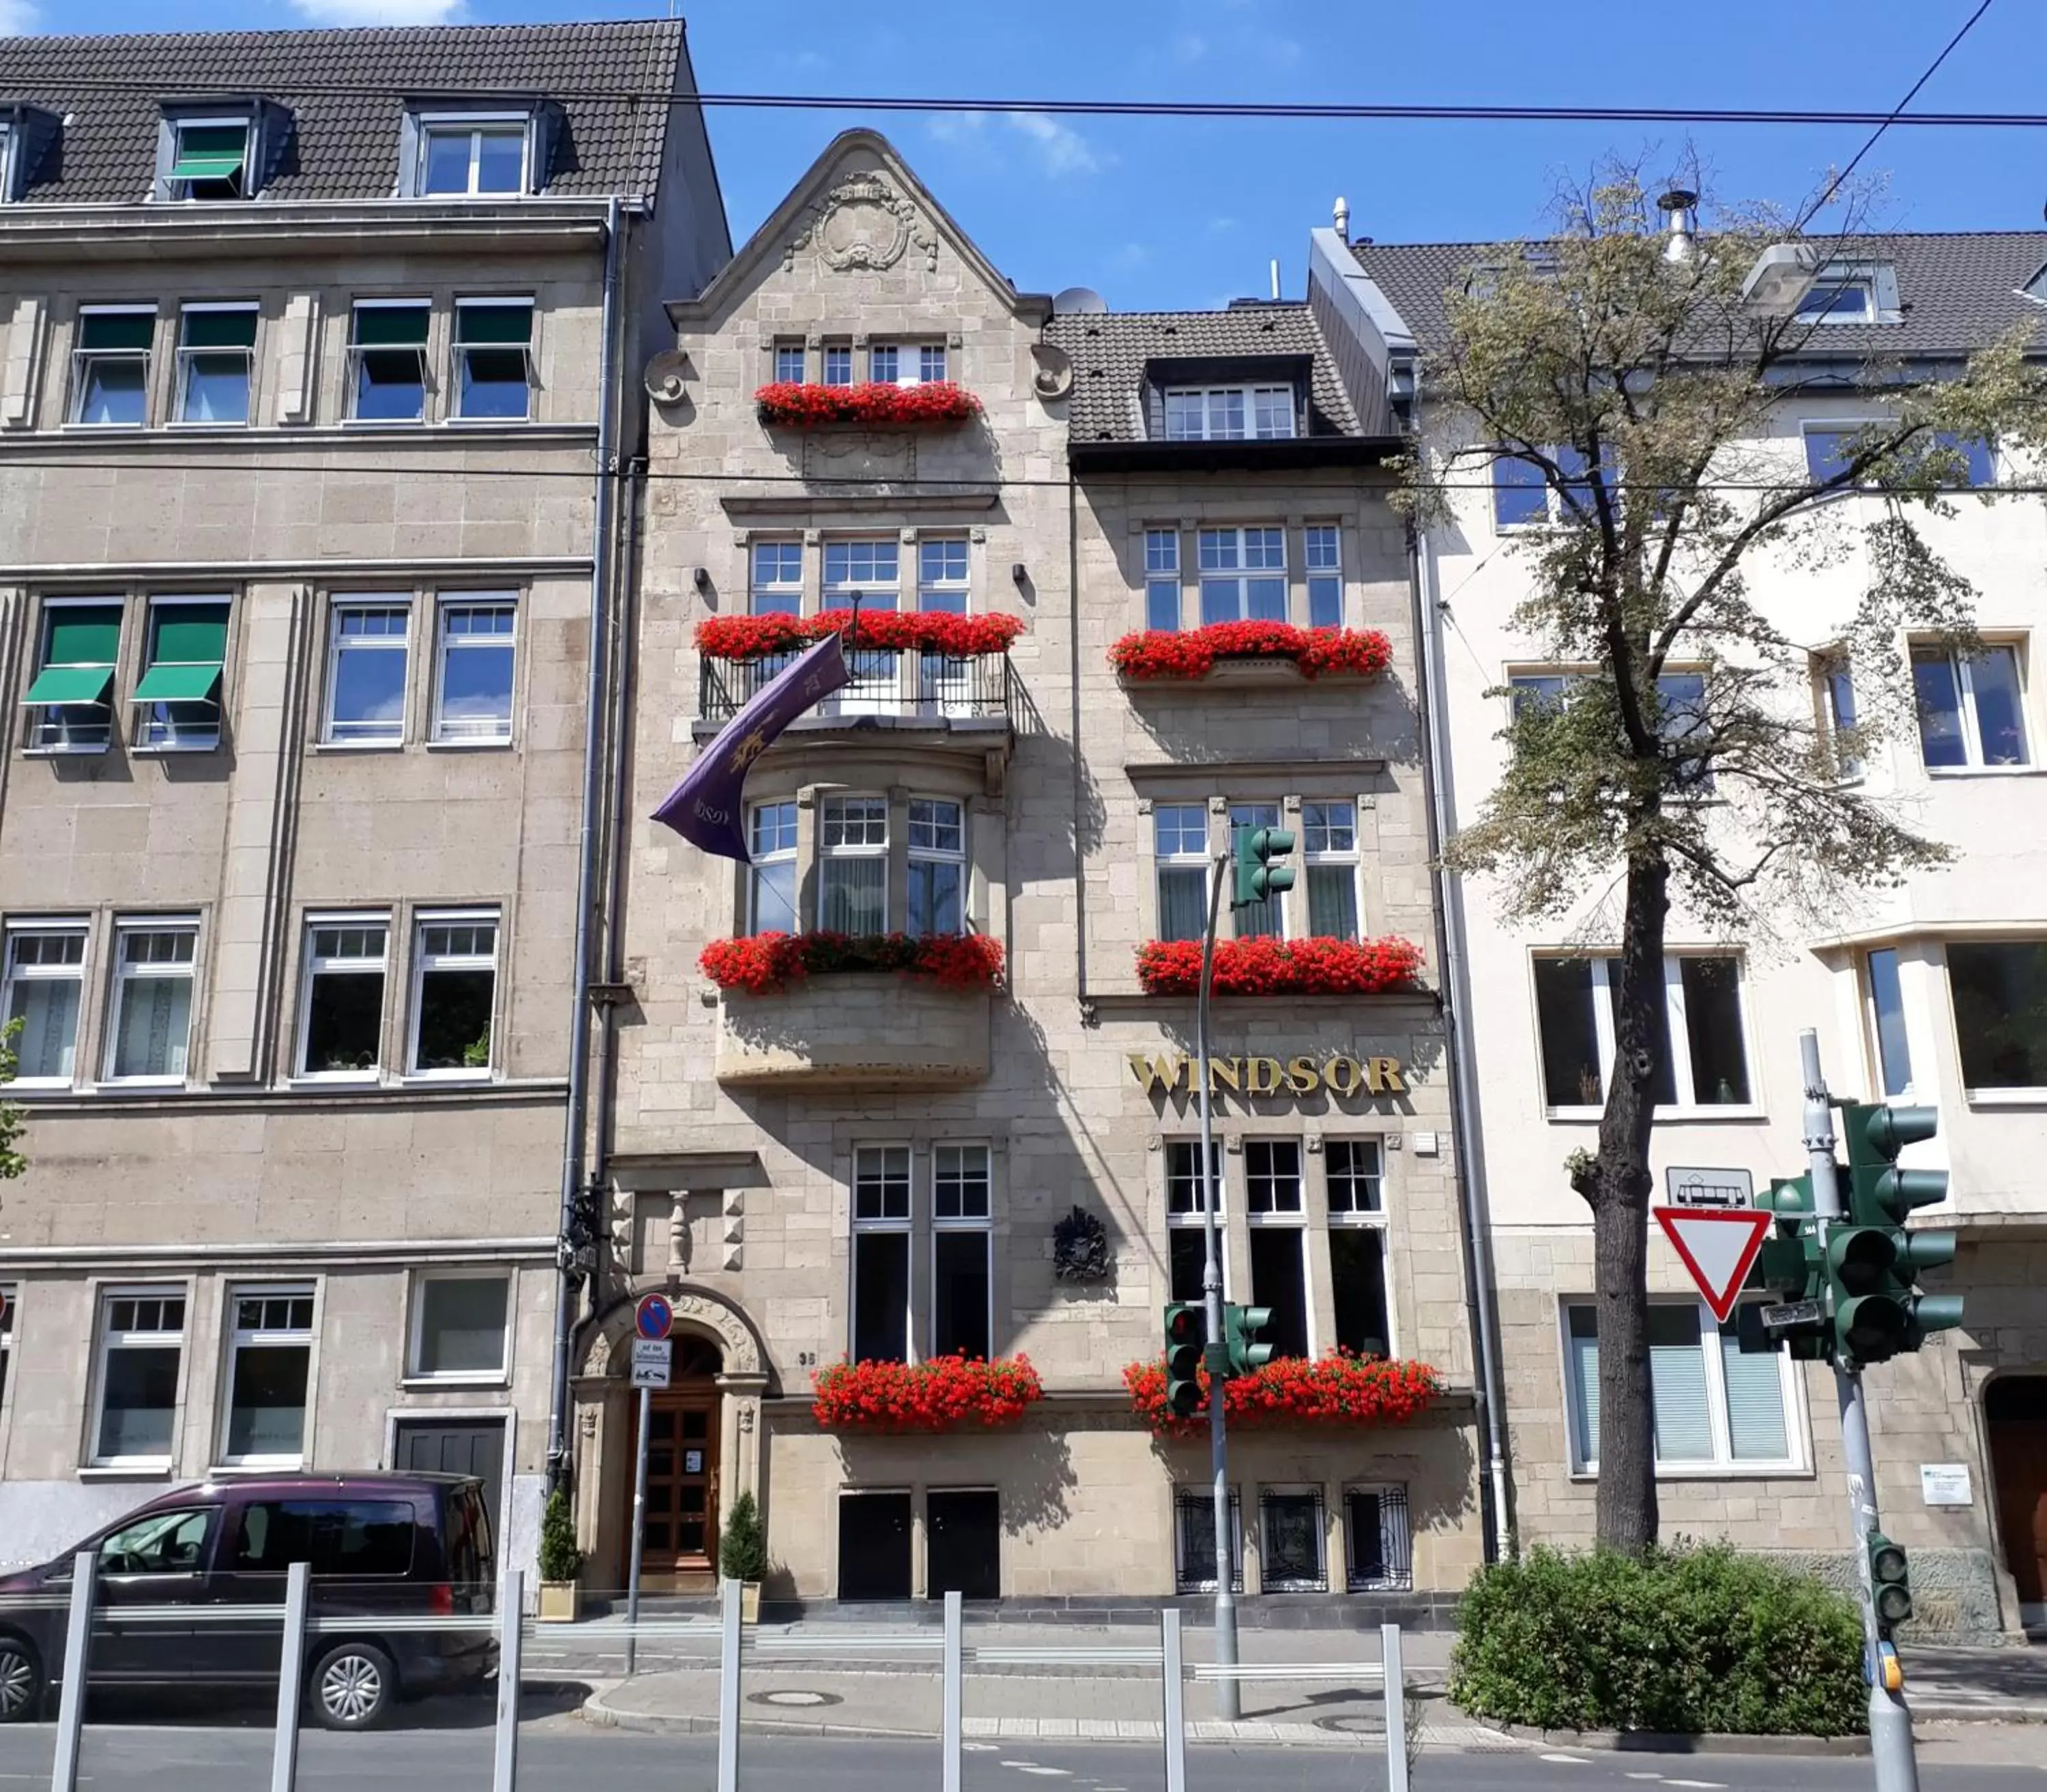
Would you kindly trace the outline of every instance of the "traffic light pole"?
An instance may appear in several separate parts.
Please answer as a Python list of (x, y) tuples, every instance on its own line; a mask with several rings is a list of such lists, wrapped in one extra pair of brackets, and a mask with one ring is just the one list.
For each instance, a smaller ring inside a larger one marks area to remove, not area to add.
[[(1844, 1368), (1836, 1353), (1834, 1370), (1841, 1419), (1844, 1461), (1848, 1488), (1858, 1589), (1869, 1678), (1868, 1723), (1878, 1792), (1918, 1792), (1916, 1761), (1910, 1713), (1902, 1691), (1887, 1689), (1883, 1642), (1877, 1621), (1868, 1541), (1879, 1530), (1872, 1452), (1860, 1369)], [(1824, 1260), (1829, 1226), (1844, 1215), (1836, 1179), (1832, 1113), (1821, 1066), (1817, 1031), (1807, 1029), (1799, 1036), (1805, 1089), (1804, 1129), (1821, 1253)]]
[[(1204, 1307), (1205, 1322), (1205, 1355), (1209, 1368), (1209, 1399), (1215, 1565), (1214, 1645), (1217, 1666), (1232, 1670), (1239, 1663), (1236, 1613), (1232, 1590), (1225, 1414), (1226, 1375), (1221, 1372), (1220, 1354), (1225, 1347), (1223, 1286), (1210, 1087), (1209, 1019), (1216, 934), (1225, 881), (1232, 875), (1232, 857), (1226, 853), (1215, 861), (1203, 944), (1197, 1010), (1197, 1081), (1205, 1225)], [(1240, 1710), (1240, 1682), (1227, 1674), (1216, 1682), (1217, 1717), (1229, 1722), (1238, 1719)]]

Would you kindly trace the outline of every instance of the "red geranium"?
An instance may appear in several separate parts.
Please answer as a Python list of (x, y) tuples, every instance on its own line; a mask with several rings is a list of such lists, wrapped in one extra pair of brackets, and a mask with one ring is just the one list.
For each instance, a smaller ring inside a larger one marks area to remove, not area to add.
[(913, 1364), (892, 1361), (843, 1360), (818, 1372), (815, 1380), (813, 1414), (818, 1425), (824, 1429), (938, 1432), (973, 1423), (988, 1428), (1015, 1422), (1044, 1394), (1039, 1375), (1026, 1356), (1019, 1357), (992, 1360), (953, 1355)]
[(740, 660), (793, 651), (835, 633), (844, 636), (848, 645), (915, 650), (962, 658), (1004, 652), (1024, 630), (1022, 619), (1004, 613), (967, 616), (942, 612), (860, 611), (856, 627), (854, 611), (836, 609), (804, 617), (780, 613), (710, 617), (698, 623), (695, 638), (699, 651), (713, 658)]
[(1391, 664), (1391, 648), (1388, 637), (1379, 631), (1325, 628), (1302, 629), (1275, 621), (1237, 621), (1211, 624), (1191, 630), (1146, 630), (1124, 635), (1110, 648), (1110, 662), (1120, 676), (1130, 680), (1198, 679), (1208, 675), (1217, 658), (1283, 659), (1293, 660), (1306, 678), (1333, 672), (1368, 678), (1383, 673)]
[(844, 423), (884, 426), (955, 424), (971, 420), (983, 409), (979, 398), (950, 381), (934, 381), (906, 386), (883, 382), (839, 385), (780, 381), (760, 387), (754, 394), (760, 419), (764, 424), (808, 428)]
[[(1440, 1390), (1435, 1370), (1420, 1362), (1359, 1356), (1341, 1349), (1316, 1359), (1279, 1359), (1225, 1383), (1225, 1407), (1228, 1424), (1271, 1428), (1320, 1426), (1356, 1426), (1405, 1422), (1421, 1413)], [(1195, 1415), (1182, 1419), (1166, 1405), (1167, 1380), (1163, 1360), (1132, 1362), (1124, 1372), (1132, 1408), (1156, 1434), (1181, 1438), (1198, 1435), (1206, 1430), (1209, 1380), (1205, 1367), (1197, 1372), (1204, 1402)]]
[(797, 935), (775, 932), (711, 942), (700, 954), (699, 967), (722, 989), (740, 989), (756, 995), (776, 993), (812, 973), (846, 971), (893, 971), (925, 977), (945, 987), (961, 989), (993, 987), (1000, 979), (1004, 957), (1000, 942), (981, 934), (921, 936), (900, 933), (854, 935), (822, 931)]
[[(1227, 995), (1369, 994), (1411, 987), (1422, 967), (1422, 951), (1409, 940), (1391, 935), (1362, 941), (1329, 938), (1285, 940), (1265, 937), (1217, 941), (1213, 989)], [(1202, 949), (1199, 941), (1151, 942), (1138, 948), (1138, 976), (1147, 994), (1191, 995), (1198, 992)]]

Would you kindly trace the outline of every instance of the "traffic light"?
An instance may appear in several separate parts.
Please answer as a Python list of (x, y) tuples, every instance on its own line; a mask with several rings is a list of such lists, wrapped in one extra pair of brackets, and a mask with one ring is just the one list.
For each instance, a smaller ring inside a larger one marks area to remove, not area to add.
[(1291, 854), (1296, 842), (1293, 831), (1275, 827), (1238, 827), (1233, 830), (1234, 908), (1251, 906), (1294, 887), (1296, 873), (1291, 867), (1271, 862)]
[(1921, 1271), (1952, 1263), (1957, 1244), (1953, 1233), (1907, 1232), (1904, 1224), (1911, 1210), (1944, 1199), (1948, 1179), (1944, 1172), (1899, 1170), (1894, 1159), (1906, 1145), (1933, 1136), (1938, 1117), (1933, 1109), (1850, 1105), (1843, 1112), (1848, 1149), (1847, 1222), (1829, 1227), (1826, 1267), (1836, 1356), (1846, 1365), (1879, 1362), (1921, 1347), (1929, 1333), (1960, 1324), (1963, 1303), (1960, 1296), (1922, 1294), (1914, 1285)]
[(1229, 1376), (1242, 1376), (1265, 1365), (1273, 1357), (1274, 1347), (1271, 1343), (1257, 1341), (1256, 1334), (1265, 1329), (1272, 1321), (1271, 1308), (1231, 1305), (1225, 1306), (1224, 1323)]
[(1205, 1322), (1202, 1307), (1192, 1303), (1173, 1303), (1164, 1309), (1166, 1395), (1168, 1409), (1178, 1417), (1188, 1417), (1200, 1411), (1204, 1394), (1197, 1376), (1202, 1355)]
[(1878, 1620), (1887, 1630), (1911, 1619), (1913, 1608), (1909, 1581), (1909, 1566), (1905, 1550), (1879, 1532), (1871, 1532), (1866, 1540), (1871, 1580), (1873, 1606)]
[(1824, 1264), (1818, 1249), (1810, 1176), (1791, 1179), (1777, 1179), (1755, 1199), (1757, 1208), (1776, 1214), (1777, 1223), (1763, 1244), (1747, 1285), (1769, 1291), (1770, 1301), (1743, 1302), (1736, 1311), (1739, 1348), (1747, 1353), (1769, 1353), (1784, 1348), (1794, 1360), (1824, 1360), (1829, 1338), (1825, 1316)]

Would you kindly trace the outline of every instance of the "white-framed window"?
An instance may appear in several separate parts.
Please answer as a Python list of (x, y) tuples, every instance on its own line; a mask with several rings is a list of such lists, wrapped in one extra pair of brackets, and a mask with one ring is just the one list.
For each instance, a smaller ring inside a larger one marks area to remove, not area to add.
[(1234, 385), (1209, 387), (1168, 388), (1163, 396), (1167, 439), (1174, 441), (1272, 439), (1291, 438), (1296, 435), (1295, 393), (1291, 385)]
[(1203, 528), (1197, 533), (1202, 624), (1241, 620), (1287, 621), (1287, 581), (1284, 528), (1275, 527)]
[(2030, 762), (2022, 656), (2015, 643), (1985, 642), (1974, 655), (1960, 655), (1937, 646), (1914, 646), (1911, 652), (1922, 762), (1932, 772), (2026, 766)]
[(532, 297), (481, 296), (456, 299), (454, 332), (455, 418), (464, 420), (527, 420), (531, 416), (532, 393), (538, 383), (532, 346), (536, 308)]
[(221, 685), (223, 680), (231, 600), (225, 597), (161, 596), (149, 599), (145, 619), (145, 668), (130, 700), (141, 711), (137, 745), (161, 752), (214, 750), (220, 743), (222, 722)]
[(2047, 1090), (2047, 939), (1949, 940), (1944, 947), (1964, 1086), (1972, 1099), (1986, 1093)]
[(1864, 764), (1853, 745), (1858, 721), (1851, 658), (1845, 648), (1833, 647), (1811, 656), (1811, 670), (1817, 722), (1821, 736), (1835, 755), (1836, 776), (1842, 783), (1857, 781), (1863, 775)]
[(922, 383), (943, 382), (949, 378), (946, 347), (943, 343), (925, 343), (917, 345), (916, 350), (919, 381)]
[[(1573, 506), (1589, 513), (1595, 502), (1591, 481), (1585, 476), (1591, 463), (1581, 451), (1569, 444), (1555, 444), (1545, 451), (1562, 478), (1564, 490), (1552, 490), (1542, 467), (1504, 449), (1497, 451), (1491, 468), (1493, 517), (1497, 529), (1545, 525), (1571, 519)], [(1611, 487), (1618, 467), (1609, 460), (1604, 467), (1606, 483)]]
[(822, 354), (822, 384), (830, 386), (849, 386), (853, 384), (853, 350), (849, 341), (841, 340), (823, 343)]
[(438, 1270), (420, 1271), (413, 1280), (407, 1376), (413, 1380), (493, 1384), (503, 1383), (509, 1368), (510, 1276), (504, 1270)]
[(1328, 1585), (1325, 1548), (1326, 1527), (1322, 1489), (1317, 1486), (1263, 1487), (1260, 1492), (1261, 1586), (1265, 1592), (1327, 1592)]
[(36, 673), (23, 699), (30, 710), (28, 743), (37, 751), (55, 753), (98, 753), (107, 749), (113, 733), (110, 695), (125, 608), (121, 598), (45, 598), (41, 606)]
[(1794, 313), (1794, 321), (1806, 324), (1824, 323), (1828, 324), (1872, 323), (1878, 321), (1879, 308), (1875, 276), (1865, 272), (1823, 273), (1815, 278), (1801, 296)]
[(907, 1145), (858, 1146), (853, 1152), (850, 1354), (854, 1360), (909, 1360), (911, 1335), (911, 1151)]
[(780, 339), (773, 345), (774, 381), (778, 383), (805, 383), (807, 374), (805, 343), (799, 339)]
[(83, 307), (78, 314), (71, 422), (78, 425), (103, 428), (139, 428), (147, 424), (149, 366), (157, 317), (155, 304)]
[(164, 170), (166, 196), (172, 199), (197, 201), (241, 199), (253, 195), (255, 179), (250, 165), (255, 133), (247, 114), (182, 118), (166, 122), (169, 162)]
[(747, 931), (750, 934), (800, 932), (797, 909), (798, 804), (793, 800), (754, 804), (749, 812), (750, 864), (748, 874)]
[(1301, 842), (1305, 876), (1308, 935), (1312, 937), (1355, 939), (1360, 935), (1359, 887), (1360, 870), (1356, 804), (1352, 800), (1303, 800), (1301, 808)]
[(20, 197), (16, 176), (17, 134), (9, 122), (0, 121), (0, 203), (13, 203)]
[(352, 374), (350, 420), (375, 423), (420, 423), (425, 420), (431, 303), (424, 298), (356, 299), (351, 312), (350, 355)]
[(307, 918), (304, 973), (302, 981), (297, 1073), (300, 1077), (374, 1080), (381, 1062), (381, 1042), (389, 924), (385, 915), (339, 915)]
[(1245, 1202), (1249, 1239), (1252, 1304), (1269, 1308), (1273, 1317), (1260, 1337), (1272, 1346), (1275, 1357), (1306, 1357), (1312, 1353), (1306, 1256), (1307, 1233), (1302, 1148), (1300, 1139), (1250, 1139), (1244, 1140)]
[(801, 613), (803, 582), (803, 548), (800, 540), (758, 541), (752, 544), (750, 559), (750, 613), (757, 615), (774, 613), (795, 616)]
[[(1954, 458), (1942, 466), (1939, 482), (1944, 489), (1977, 489), (1997, 484), (1997, 463), (1995, 444), (1985, 437), (1965, 438), (1952, 432), (1934, 432), (1924, 439), (1918, 449), (1908, 448), (1899, 463), (1921, 473), (1933, 470), (1921, 455), (1933, 451)], [(1809, 477), (1815, 485), (1823, 485), (1838, 478), (1851, 464), (1863, 432), (1885, 420), (1834, 418), (1801, 425)], [(1883, 490), (1886, 478), (1873, 469), (1867, 469), (1842, 490), (1863, 492)]]
[(933, 1147), (933, 1258), (931, 1355), (987, 1359), (993, 1354), (993, 1239), (991, 1151), (985, 1144), (941, 1144)]
[(297, 1467), (304, 1456), (315, 1292), (309, 1284), (233, 1285), (227, 1294), (229, 1322), (220, 1462), (237, 1466)]
[(1336, 628), (1342, 626), (1344, 611), (1340, 528), (1335, 524), (1312, 524), (1304, 531), (1304, 562), (1307, 586), (1308, 625), (1311, 628)]
[(14, 1043), (17, 1066), (14, 1087), (68, 1087), (74, 1082), (75, 1050), (83, 991), (87, 930), (85, 921), (9, 921), (5, 929), (4, 1020), (21, 1024)]
[(181, 1287), (147, 1286), (104, 1289), (101, 1293), (91, 1461), (95, 1467), (167, 1468), (172, 1461), (186, 1314), (186, 1294)]
[(1867, 1021), (1876, 1081), (1887, 1099), (1905, 1094), (1913, 1085), (1912, 1064), (1899, 969), (1899, 956), (1896, 948), (1883, 947), (1870, 950), (1864, 959)]
[(414, 1076), (487, 1078), (491, 1070), (499, 920), (496, 910), (422, 914), (416, 919), (408, 1068)]
[[(18, 1305), (18, 1285), (12, 1283), (0, 1283), (0, 1411), (4, 1411), (14, 1347), (16, 1311)], [(4, 145), (0, 145), (0, 151), (4, 151)]]
[(1352, 1593), (1410, 1590), (1413, 1584), (1411, 1535), (1407, 1487), (1393, 1484), (1373, 1486), (1349, 1486), (1344, 1491), (1347, 1589)]
[(918, 543), (918, 575), (917, 608), (922, 611), (965, 614), (969, 608), (970, 582), (969, 543), (964, 536), (922, 537)]
[(505, 743), (512, 737), (517, 602), (510, 594), (443, 594), (439, 599), (433, 738), (436, 742)]
[[(1782, 1472), (1803, 1468), (1802, 1437), (1794, 1381), (1795, 1367), (1784, 1353), (1746, 1354), (1739, 1350), (1735, 1322), (1720, 1325), (1704, 1303), (1695, 1299), (1652, 1298), (1649, 1309), (1648, 1345), (1655, 1462), (1659, 1474)], [(1562, 1309), (1567, 1403), (1573, 1473), (1596, 1474), (1599, 1413), (1597, 1310), (1589, 1301), (1566, 1301)]]
[(329, 664), (323, 739), (331, 744), (389, 746), (403, 742), (408, 666), (410, 599), (404, 595), (335, 598), (330, 608)]
[(1156, 631), (1178, 631), (1182, 619), (1179, 532), (1175, 528), (1150, 528), (1144, 533), (1144, 565), (1147, 629)]
[[(1231, 923), (1236, 938), (1283, 937), (1287, 933), (1287, 904), (1284, 894), (1275, 892), (1255, 903), (1232, 909)], [(1281, 806), (1276, 803), (1232, 803), (1229, 811), (1229, 823), (1233, 841), (1238, 830), (1278, 828), (1280, 825)]]
[(1207, 809), (1204, 803), (1156, 803), (1153, 817), (1159, 938), (1163, 941), (1198, 940), (1205, 929), (1209, 862)]
[[(1174, 1495), (1174, 1561), (1176, 1593), (1213, 1593), (1217, 1582), (1213, 1496), (1209, 1492), (1182, 1488)], [(1243, 1545), (1240, 1506), (1238, 1492), (1232, 1488), (1228, 1492), (1232, 1592), (1243, 1592)]]
[(958, 934), (965, 931), (965, 838), (964, 806), (954, 799), (912, 797), (908, 807), (908, 850), (906, 931), (916, 935)]
[(419, 161), (414, 189), (418, 196), (465, 196), (520, 194), (531, 191), (528, 161), (531, 119), (527, 114), (420, 115), (416, 118)]
[(1328, 1240), (1336, 1346), (1361, 1355), (1388, 1357), (1393, 1353), (1392, 1311), (1386, 1289), (1387, 1217), (1383, 1197), (1383, 1144), (1376, 1138), (1330, 1138), (1324, 1140), (1322, 1153), (1329, 1227)]
[(854, 935), (875, 934), (888, 931), (888, 803), (884, 796), (830, 796), (820, 806), (818, 825), (818, 927), (822, 931)]
[[(1684, 952), (1666, 957), (1662, 993), (1667, 1006), (1670, 1052), (1654, 1095), (1658, 1107), (1716, 1111), (1753, 1106), (1741, 961), (1733, 955)], [(1617, 958), (1542, 955), (1533, 962), (1546, 1105), (1553, 1117), (1596, 1113), (1603, 1104), (1614, 1054), (1614, 1020), (1619, 973)]]
[[(823, 544), (822, 606), (826, 611), (853, 610), (857, 601), (861, 611), (894, 610), (899, 607), (900, 576), (900, 541), (895, 536), (827, 540)], [(900, 656), (897, 651), (862, 644), (849, 648), (846, 656), (852, 680), (826, 701), (825, 713), (842, 715), (892, 712), (900, 700)]]
[(884, 343), (877, 342), (871, 344), (869, 351), (869, 379), (873, 383), (896, 384), (900, 377), (903, 357), (902, 345), (892, 342)]
[(106, 1050), (106, 1075), (109, 1082), (182, 1082), (187, 1075), (194, 985), (197, 925), (192, 919), (117, 920), (114, 939), (114, 991)]
[(244, 428), (250, 423), (258, 308), (253, 302), (185, 303), (180, 309), (175, 418), (180, 424)]
[[(1168, 1235), (1167, 1299), (1177, 1302), (1200, 1303), (1204, 1297), (1206, 1229), (1199, 1141), (1196, 1140), (1165, 1140), (1163, 1148)], [(1217, 1140), (1211, 1162), (1219, 1227), (1225, 1211), (1222, 1143)], [(1226, 1248), (1221, 1265), (1227, 1284), (1229, 1278)]]

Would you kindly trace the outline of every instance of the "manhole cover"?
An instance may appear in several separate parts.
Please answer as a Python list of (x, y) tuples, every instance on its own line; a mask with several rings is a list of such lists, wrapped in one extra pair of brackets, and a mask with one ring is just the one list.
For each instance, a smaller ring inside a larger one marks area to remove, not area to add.
[(840, 1705), (843, 1701), (839, 1696), (819, 1690), (803, 1689), (788, 1689), (760, 1692), (749, 1695), (749, 1701), (764, 1705), (783, 1707), (819, 1707)]
[(1314, 1720), (1314, 1727), (1329, 1732), (1346, 1735), (1368, 1736), (1383, 1736), (1384, 1726), (1381, 1720), (1361, 1714), (1345, 1714), (1325, 1717)]

